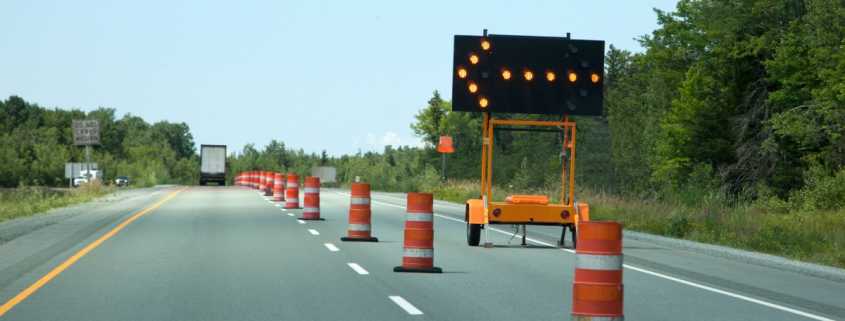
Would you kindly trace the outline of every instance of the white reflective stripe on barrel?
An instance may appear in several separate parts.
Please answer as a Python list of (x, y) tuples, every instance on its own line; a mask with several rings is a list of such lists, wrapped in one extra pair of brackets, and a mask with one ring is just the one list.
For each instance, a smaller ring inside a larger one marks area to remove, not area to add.
[(429, 222), (433, 221), (433, 214), (431, 213), (407, 213), (406, 216), (406, 220), (409, 221), (416, 221)]
[(294, 204), (298, 205), (299, 204), (298, 200), (292, 199), (287, 199), (286, 202), (286, 204)]
[(575, 321), (624, 321), (624, 316), (609, 317), (603, 316), (573, 316), (572, 320)]
[(352, 197), (351, 200), (351, 205), (366, 205), (370, 204), (370, 198), (358, 197)]
[(287, 186), (289, 188), (299, 188), (298, 183), (288, 183)]
[(304, 193), (319, 193), (320, 191), (320, 189), (319, 188), (307, 187), (305, 188), (304, 189)]
[(405, 257), (422, 258), (433, 258), (433, 249), (429, 249), (409, 248), (404, 248), (403, 256)]
[(303, 207), (303, 212), (308, 213), (319, 213), (320, 209), (319, 208), (311, 207), (305, 207), (304, 209)]
[(623, 259), (621, 255), (602, 255), (580, 254), (576, 254), (575, 269), (601, 270), (605, 270), (609, 271), (622, 269)]
[(348, 230), (351, 231), (371, 231), (371, 225), (369, 224), (349, 224), (348, 226)]

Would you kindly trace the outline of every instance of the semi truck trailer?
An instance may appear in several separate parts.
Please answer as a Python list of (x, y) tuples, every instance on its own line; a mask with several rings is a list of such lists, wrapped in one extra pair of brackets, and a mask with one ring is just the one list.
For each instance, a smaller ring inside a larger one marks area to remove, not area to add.
[(214, 182), (221, 186), (225, 185), (226, 173), (226, 145), (201, 145), (201, 154), (200, 185), (205, 185), (210, 182)]

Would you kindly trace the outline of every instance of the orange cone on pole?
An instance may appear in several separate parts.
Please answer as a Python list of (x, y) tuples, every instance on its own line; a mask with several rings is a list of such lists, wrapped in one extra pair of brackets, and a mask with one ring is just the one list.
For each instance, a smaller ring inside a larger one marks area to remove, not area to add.
[(298, 175), (292, 172), (287, 174), (286, 195), (285, 194), (286, 202), (284, 208), (289, 209), (299, 209), (299, 190)]
[(620, 321), (624, 320), (622, 269), (623, 262), (622, 247), (622, 228), (621, 223), (588, 221), (580, 223), (577, 239), (575, 273), (573, 285), (573, 299), (572, 310), (573, 320), (585, 321), (590, 320), (599, 320)]
[(442, 273), (442, 269), (434, 266), (433, 262), (434, 256), (433, 239), (434, 235), (433, 226), (433, 195), (429, 193), (407, 193), (406, 220), (405, 227), (402, 265), (394, 268), (394, 272), (411, 272), (434, 273)]
[(285, 178), (282, 173), (278, 172), (274, 173), (273, 196), (273, 201), (280, 202), (284, 201), (284, 182)]
[(325, 220), (320, 217), (320, 181), (318, 177), (311, 176), (307, 176), (304, 181), (303, 213), (300, 219), (305, 220)]
[(349, 214), (349, 223), (346, 237), (341, 237), (341, 241), (355, 241), (378, 242), (377, 238), (371, 236), (371, 216), (370, 193), (370, 185), (366, 183), (352, 183), (351, 188), (351, 196)]

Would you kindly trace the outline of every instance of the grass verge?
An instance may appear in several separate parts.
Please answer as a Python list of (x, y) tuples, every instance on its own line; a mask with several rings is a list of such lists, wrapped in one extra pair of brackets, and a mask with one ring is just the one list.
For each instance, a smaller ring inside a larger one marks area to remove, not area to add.
[(0, 222), (20, 217), (28, 216), (47, 211), (47, 210), (90, 201), (96, 198), (107, 194), (113, 191), (113, 188), (103, 186), (99, 184), (87, 184), (78, 188), (72, 189), (56, 189), (44, 187), (21, 187), (13, 189), (0, 190)]
[[(751, 203), (730, 205), (705, 197), (694, 205), (671, 201), (636, 199), (585, 190), (577, 192), (579, 200), (590, 203), (592, 218), (598, 220), (613, 220), (622, 222), (627, 229), (659, 235), (719, 245), (771, 254), (798, 260), (845, 268), (845, 208), (827, 211), (787, 210), (770, 210), (765, 206)], [(435, 187), (432, 191), (437, 199), (463, 203), (466, 199), (479, 197), (479, 183), (469, 181), (450, 181)], [(505, 188), (493, 188), (494, 200), (502, 200), (507, 194), (532, 193), (551, 195), (555, 193), (541, 191), (509, 191)]]

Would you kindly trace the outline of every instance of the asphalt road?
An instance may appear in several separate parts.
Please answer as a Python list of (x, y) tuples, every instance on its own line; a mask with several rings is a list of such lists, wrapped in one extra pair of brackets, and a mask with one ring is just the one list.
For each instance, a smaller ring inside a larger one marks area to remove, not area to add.
[[(509, 225), (487, 230), (495, 248), (473, 248), (466, 246), (462, 204), (435, 203), (435, 264), (444, 269), (444, 274), (404, 274), (391, 271), (401, 262), (404, 215), (402, 194), (373, 193), (373, 232), (379, 243), (345, 243), (338, 238), (345, 235), (349, 197), (344, 191), (322, 189), (321, 210), (325, 221), (298, 221), (300, 210), (285, 211), (251, 189), (195, 187), (185, 189), (173, 187), (144, 198), (131, 198), (103, 207), (99, 218), (75, 217), (0, 244), (0, 305), (0, 320), (452, 320), (569, 320), (574, 256), (569, 250), (552, 247), (560, 230), (548, 227), (529, 227), (530, 247), (519, 246), (519, 236), (512, 237)], [(640, 241), (625, 240), (625, 308), (627, 320), (845, 320), (845, 284), (800, 274)]]

